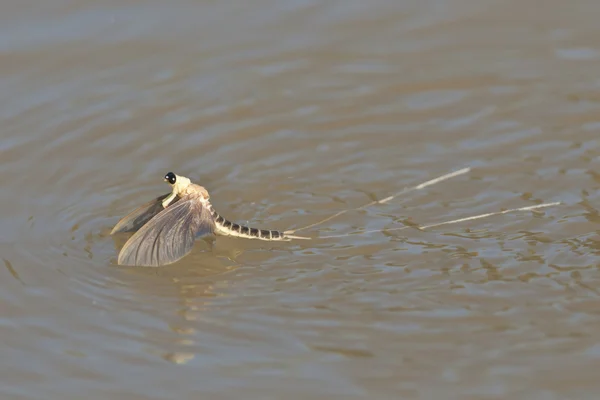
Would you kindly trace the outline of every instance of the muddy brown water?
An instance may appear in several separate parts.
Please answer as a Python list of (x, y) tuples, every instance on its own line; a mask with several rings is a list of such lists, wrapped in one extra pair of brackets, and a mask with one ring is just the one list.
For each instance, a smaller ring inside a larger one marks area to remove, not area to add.
[[(598, 399), (600, 344), (600, 3), (592, 1), (473, 0), (271, 1), (9, 1), (0, 4), (0, 124), (2, 179), (0, 230), (0, 398), (10, 399)], [(213, 250), (199, 242), (190, 257), (161, 270), (117, 267), (116, 254), (126, 238), (107, 235), (120, 217), (143, 201), (168, 191), (161, 178), (170, 169), (208, 187), (215, 207), (227, 218), (265, 228), (292, 229), (468, 165), (473, 172), (366, 210), (346, 214), (306, 233), (315, 236), (429, 223), (550, 201), (562, 201), (561, 206), (419, 231), (415, 229), (306, 242), (271, 243), (219, 237)]]

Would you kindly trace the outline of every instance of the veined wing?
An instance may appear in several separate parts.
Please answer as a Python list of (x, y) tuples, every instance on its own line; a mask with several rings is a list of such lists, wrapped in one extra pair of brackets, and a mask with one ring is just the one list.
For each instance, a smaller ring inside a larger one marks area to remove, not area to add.
[(118, 256), (118, 264), (134, 266), (161, 266), (173, 263), (179, 260), (189, 253), (192, 249), (196, 238), (214, 233), (215, 224), (210, 211), (203, 206), (199, 198), (190, 196), (186, 196), (175, 204), (168, 207), (162, 212), (152, 219), (139, 230), (125, 243)]
[[(138, 207), (119, 220), (112, 230), (111, 235), (116, 233), (127, 232), (133, 232), (137, 231), (155, 216), (163, 210), (162, 201), (172, 193), (170, 192), (158, 197)], [(169, 207), (173, 206), (179, 199), (177, 195), (170, 204)]]

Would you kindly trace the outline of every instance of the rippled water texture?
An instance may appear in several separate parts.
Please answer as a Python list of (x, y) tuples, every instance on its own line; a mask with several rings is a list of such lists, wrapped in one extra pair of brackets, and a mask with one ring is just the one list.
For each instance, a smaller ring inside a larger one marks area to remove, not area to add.
[[(0, 124), (2, 179), (0, 234), (0, 394), (2, 399), (529, 399), (598, 399), (600, 356), (600, 50), (600, 1), (467, 0), (275, 1), (156, 1), (8, 0), (0, 5)], [(400, 197), (391, 202), (347, 214), (304, 232), (313, 237), (411, 225), (406, 230), (279, 244), (219, 237), (213, 249), (200, 241), (188, 258), (165, 269), (117, 267), (117, 252), (127, 237), (108, 234), (120, 217), (144, 201), (170, 190), (161, 177), (171, 169), (207, 187), (216, 210), (232, 220), (272, 229), (293, 229), (463, 167), (472, 167), (470, 173)], [(413, 226), (557, 200), (563, 205), (420, 231)]]

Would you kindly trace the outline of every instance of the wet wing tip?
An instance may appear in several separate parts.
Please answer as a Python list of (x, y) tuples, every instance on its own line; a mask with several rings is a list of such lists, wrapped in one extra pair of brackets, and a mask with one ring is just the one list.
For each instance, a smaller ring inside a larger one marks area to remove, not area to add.
[(126, 227), (125, 221), (125, 217), (123, 217), (115, 224), (110, 233), (110, 235), (115, 235), (113, 234), (124, 232)]
[[(113, 235), (117, 233), (130, 232), (135, 232), (164, 210), (161, 202), (172, 193), (166, 193), (151, 200), (130, 211), (118, 221), (112, 229), (109, 235)], [(170, 207), (179, 201), (180, 197), (176, 196), (169, 206)]]
[(122, 219), (118, 221), (112, 229), (109, 235), (113, 235), (118, 233), (135, 232), (135, 231), (140, 228), (134, 224), (129, 220), (124, 217)]

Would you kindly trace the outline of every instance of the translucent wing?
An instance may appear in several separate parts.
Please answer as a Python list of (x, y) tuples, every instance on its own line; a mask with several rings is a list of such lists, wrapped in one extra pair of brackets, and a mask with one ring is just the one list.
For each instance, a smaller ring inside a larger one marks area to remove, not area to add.
[[(119, 220), (112, 230), (111, 235), (116, 233), (127, 232), (134, 232), (138, 230), (151, 219), (163, 210), (162, 201), (171, 194), (170, 192), (166, 194), (158, 197), (138, 207)], [(170, 204), (169, 207), (175, 204), (180, 199), (177, 195)]]
[(130, 238), (122, 248), (118, 257), (118, 264), (134, 266), (161, 266), (173, 263), (181, 259), (191, 251), (197, 237), (208, 235), (214, 232), (215, 225), (211, 213), (202, 204), (198, 198), (183, 197), (179, 202), (170, 206), (147, 223)]

